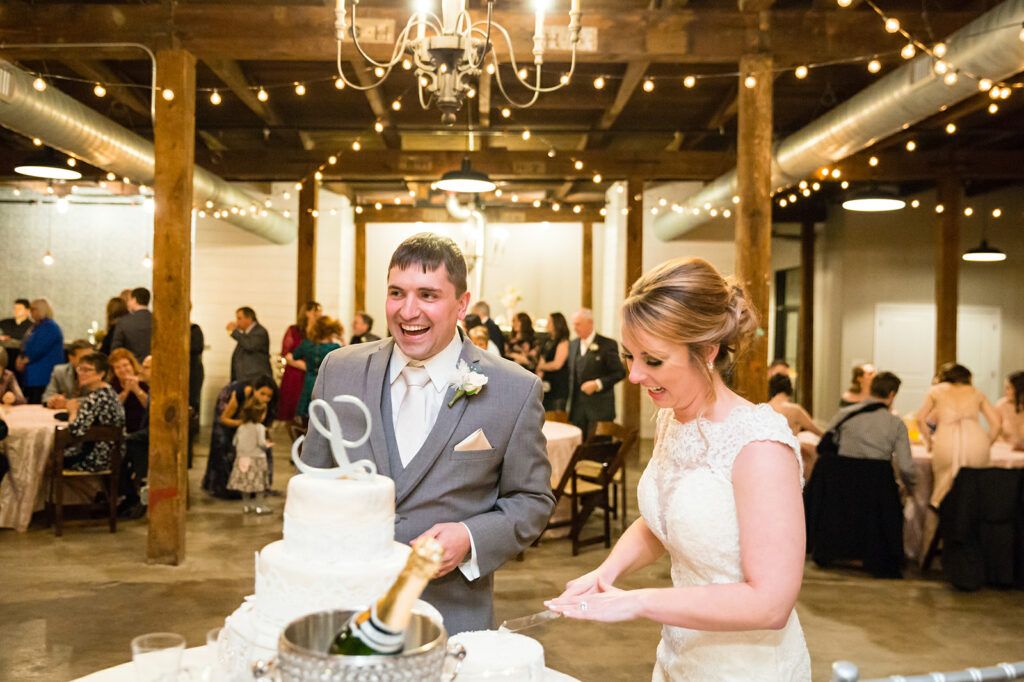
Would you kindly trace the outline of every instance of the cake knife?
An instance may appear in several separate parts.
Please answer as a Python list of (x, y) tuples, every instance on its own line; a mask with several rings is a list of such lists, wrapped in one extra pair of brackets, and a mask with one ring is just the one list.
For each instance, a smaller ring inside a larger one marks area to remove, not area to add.
[(561, 614), (553, 611), (545, 610), (540, 612), (527, 616), (504, 621), (499, 627), (499, 631), (517, 632), (559, 618)]

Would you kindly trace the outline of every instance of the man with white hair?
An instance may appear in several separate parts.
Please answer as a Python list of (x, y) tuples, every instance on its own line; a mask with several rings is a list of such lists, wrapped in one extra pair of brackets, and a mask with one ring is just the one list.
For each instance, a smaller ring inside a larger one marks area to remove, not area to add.
[(505, 358), (505, 337), (497, 323), (489, 317), (490, 311), (489, 304), (482, 300), (475, 303), (471, 308), (471, 312), (479, 316), (482, 324), (487, 328), (490, 339), (497, 347), (499, 355)]
[(601, 421), (615, 421), (614, 384), (625, 377), (626, 373), (619, 357), (618, 343), (614, 340), (595, 333), (592, 310), (584, 308), (577, 311), (572, 318), (572, 328), (578, 337), (570, 341), (568, 358), (570, 391), (569, 404), (569, 421), (579, 427), (586, 437), (595, 423)]

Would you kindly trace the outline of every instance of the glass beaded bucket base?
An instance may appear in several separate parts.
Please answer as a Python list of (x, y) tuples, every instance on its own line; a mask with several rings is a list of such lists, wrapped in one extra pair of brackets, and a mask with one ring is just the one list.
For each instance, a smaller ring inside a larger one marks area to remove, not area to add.
[(425, 616), (414, 613), (405, 633), (405, 645), (402, 653), (390, 656), (339, 656), (326, 653), (336, 633), (345, 626), (355, 611), (333, 611), (310, 614), (294, 621), (285, 628), (280, 637), (275, 673), (282, 682), (304, 682), (311, 680), (324, 682), (441, 682), (446, 655), (461, 661), (465, 654), (460, 646), (454, 645), (451, 651), (446, 649), (447, 633), (443, 628)]

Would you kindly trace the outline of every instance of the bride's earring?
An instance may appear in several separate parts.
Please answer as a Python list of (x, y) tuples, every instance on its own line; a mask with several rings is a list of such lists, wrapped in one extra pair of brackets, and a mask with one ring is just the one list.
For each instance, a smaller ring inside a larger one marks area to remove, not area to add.
[(707, 367), (709, 371), (713, 371), (714, 367), (713, 361), (709, 360), (707, 363)]

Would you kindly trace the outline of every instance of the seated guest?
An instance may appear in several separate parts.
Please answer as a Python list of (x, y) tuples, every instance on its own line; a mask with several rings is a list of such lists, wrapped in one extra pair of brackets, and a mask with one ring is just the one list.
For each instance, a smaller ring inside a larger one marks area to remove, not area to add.
[(130, 350), (126, 348), (118, 348), (113, 351), (109, 358), (110, 368), (114, 376), (110, 382), (124, 408), (126, 423), (126, 432), (130, 434), (139, 430), (145, 426), (144, 421), (149, 401), (149, 385), (140, 379), (141, 367)]
[(501, 351), (499, 347), (495, 345), (490, 329), (482, 322), (480, 317), (474, 313), (467, 313), (461, 323), (464, 330), (468, 331), (473, 329), (478, 326), (484, 326), (488, 331), (488, 343), (485, 348), (480, 346), (483, 349), (501, 356)]
[(787, 361), (783, 359), (775, 359), (769, 366), (767, 372), (767, 376), (770, 380), (775, 375), (783, 374), (788, 376), (790, 371), (790, 367)]
[(488, 329), (491, 341), (493, 342), (499, 353), (504, 357), (505, 349), (505, 338), (503, 333), (497, 323), (489, 317), (490, 313), (489, 305), (486, 301), (480, 300), (475, 303), (471, 308), (471, 312), (479, 317), (481, 324), (485, 325)]
[[(834, 416), (828, 430), (833, 430), (837, 423), (852, 414), (841, 426), (838, 441), (838, 452), (840, 456), (861, 459), (895, 461), (902, 482), (908, 493), (912, 493), (915, 482), (915, 475), (908, 432), (903, 420), (892, 413), (890, 409), (901, 384), (901, 380), (892, 372), (882, 372), (873, 377), (870, 387), (870, 397), (854, 405), (843, 408)], [(886, 409), (875, 409), (859, 414), (864, 408), (879, 403), (883, 404)]]
[(870, 362), (855, 366), (852, 371), (851, 383), (846, 392), (842, 395), (839, 403), (841, 408), (861, 402), (870, 398), (870, 385), (876, 373), (874, 366)]
[(536, 368), (538, 348), (536, 346), (536, 339), (531, 318), (526, 312), (518, 312), (512, 320), (512, 334), (507, 345), (506, 357), (516, 363), (532, 372)]
[(32, 329), (23, 340), (21, 351), (16, 362), (16, 370), (23, 372), (24, 380), (23, 390), (29, 403), (40, 404), (43, 393), (50, 379), (53, 368), (64, 361), (63, 334), (60, 328), (53, 319), (54, 311), (48, 300), (44, 298), (37, 298), (30, 303), (30, 314), (34, 323)]
[(8, 339), (19, 340), (23, 339), (30, 329), (32, 325), (32, 321), (30, 317), (30, 302), (24, 298), (19, 298), (15, 300), (13, 310), (13, 317), (0, 320), (0, 340), (6, 340)]
[(379, 340), (381, 338), (372, 332), (373, 318), (365, 312), (357, 312), (353, 320), (353, 335), (349, 344), (355, 344)]
[(1004, 442), (1008, 443), (1016, 450), (1024, 450), (1024, 371), (1019, 371), (1009, 375), (1004, 384), (1004, 396), (998, 400), (995, 407), (1002, 419), (1002, 426), (999, 439)]
[(69, 362), (58, 365), (54, 368), (49, 381), (42, 395), (42, 403), (52, 409), (64, 409), (68, 399), (84, 397), (88, 392), (79, 385), (76, 368), (81, 359), (95, 350), (88, 341), (80, 339), (73, 342), (68, 349), (68, 356)]
[[(239, 499), (239, 492), (227, 490), (227, 485), (233, 466), (235, 454), (233, 439), (237, 428), (241, 425), (240, 408), (245, 404), (247, 399), (253, 396), (268, 408), (263, 424), (269, 428), (276, 416), (277, 385), (272, 378), (259, 376), (251, 382), (237, 381), (231, 382), (221, 390), (217, 397), (213, 419), (207, 466), (202, 483), (202, 488), (214, 496), (226, 499)], [(271, 466), (268, 475), (272, 473)]]
[(8, 359), (7, 351), (2, 347), (0, 347), (0, 404), (7, 405), (18, 405), (26, 403), (26, 399), (22, 392), (15, 375), (12, 371), (7, 369)]
[[(92, 425), (123, 427), (125, 423), (125, 414), (117, 394), (105, 380), (109, 367), (107, 359), (103, 354), (94, 352), (81, 359), (76, 368), (80, 383), (88, 392), (84, 398), (68, 400), (67, 406), (69, 413), (69, 432), (76, 437), (82, 437)], [(111, 445), (107, 443), (85, 443), (68, 447), (64, 454), (64, 468), (82, 471), (102, 471), (110, 466)]]
[(302, 362), (304, 366), (305, 374), (304, 384), (296, 406), (295, 415), (304, 421), (308, 419), (308, 409), (320, 366), (327, 354), (342, 347), (335, 340), (343, 336), (343, 327), (339, 322), (327, 316), (316, 319), (309, 338), (303, 339), (299, 346), (286, 357), (286, 361), (293, 363)]
[(547, 327), (549, 335), (536, 368), (537, 374), (542, 378), (544, 390), (543, 403), (545, 411), (565, 411), (569, 394), (568, 358), (570, 334), (567, 322), (563, 314), (559, 312), (549, 314)]
[(100, 351), (109, 356), (112, 349), (115, 329), (117, 322), (129, 314), (128, 308), (124, 300), (120, 296), (109, 299), (106, 306), (106, 330), (101, 340)]
[[(793, 389), (791, 381), (788, 375), (784, 373), (777, 373), (769, 378), (769, 399), (768, 404), (777, 412), (786, 418), (789, 426), (795, 436), (802, 431), (808, 431), (820, 437), (825, 432), (817, 426), (807, 411), (799, 404), (792, 402)], [(815, 447), (808, 443), (801, 442), (801, 453), (804, 464), (804, 472), (805, 478), (809, 477), (817, 456)]]
[(478, 325), (469, 329), (467, 334), (472, 343), (479, 348), (486, 351), (489, 350), (489, 345), (493, 345), (490, 341), (488, 330), (484, 325)]
[[(141, 504), (140, 491), (148, 476), (149, 416), (149, 405), (148, 400), (141, 426), (137, 431), (127, 433), (125, 456), (122, 463), (121, 494), (124, 498), (118, 508), (121, 515), (131, 518), (142, 518), (147, 508)], [(149, 384), (152, 364), (152, 356), (146, 356), (140, 366), (138, 381), (140, 386)]]

